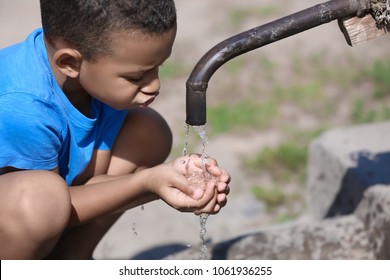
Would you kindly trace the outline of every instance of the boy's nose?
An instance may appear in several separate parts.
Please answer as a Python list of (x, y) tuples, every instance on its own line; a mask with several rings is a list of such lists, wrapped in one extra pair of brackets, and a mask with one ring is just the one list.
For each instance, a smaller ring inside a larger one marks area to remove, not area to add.
[(149, 77), (147, 77), (146, 82), (141, 88), (141, 91), (146, 94), (150, 94), (152, 95), (158, 92), (159, 92), (161, 84), (160, 81), (158, 73), (158, 69), (157, 71), (153, 71), (153, 73), (150, 73)]

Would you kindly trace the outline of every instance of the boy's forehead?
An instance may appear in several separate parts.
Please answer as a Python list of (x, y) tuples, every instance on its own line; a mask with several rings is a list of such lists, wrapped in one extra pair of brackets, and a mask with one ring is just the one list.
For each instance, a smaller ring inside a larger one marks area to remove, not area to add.
[(111, 53), (109, 57), (113, 60), (119, 63), (126, 63), (132, 62), (132, 64), (136, 64), (147, 67), (154, 67), (161, 64), (170, 56), (176, 33), (176, 30), (171, 30), (161, 34), (146, 34), (139, 31), (132, 32), (130, 33), (126, 31), (118, 32), (113, 32), (111, 35), (110, 45)]
[(176, 25), (175, 27), (163, 33), (151, 33), (138, 29), (117, 30), (110, 32), (110, 42), (114, 44), (119, 42), (117, 41), (123, 41), (123, 38), (127, 39), (125, 40), (130, 40), (134, 42), (151, 41), (171, 40), (173, 39), (174, 41), (176, 34), (177, 30)]

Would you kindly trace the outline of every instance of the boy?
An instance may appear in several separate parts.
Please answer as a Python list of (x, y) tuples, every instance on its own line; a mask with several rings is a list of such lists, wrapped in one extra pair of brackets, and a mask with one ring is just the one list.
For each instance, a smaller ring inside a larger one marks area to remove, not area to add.
[(42, 29), (35, 30), (23, 43), (0, 50), (0, 259), (88, 259), (101, 238), (123, 211), (156, 199), (161, 199), (179, 211), (216, 214), (225, 204), (230, 176), (210, 158), (205, 169), (213, 178), (201, 188), (193, 187), (186, 178), (192, 172), (199, 172), (203, 166), (198, 155), (179, 158), (170, 163), (163, 163), (171, 151), (172, 137), (169, 127), (158, 113), (147, 107), (158, 95), (160, 86), (158, 68), (170, 55), (176, 32), (176, 12), (173, 0), (41, 0)]

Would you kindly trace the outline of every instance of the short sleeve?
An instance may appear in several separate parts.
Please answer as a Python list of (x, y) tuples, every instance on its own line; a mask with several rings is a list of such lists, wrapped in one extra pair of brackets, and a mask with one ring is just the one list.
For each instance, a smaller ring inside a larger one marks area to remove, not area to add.
[(21, 169), (44, 170), (49, 170), (58, 166), (58, 155), (61, 148), (61, 130), (59, 127), (59, 120), (58, 116), (48, 103), (37, 99), (32, 95), (25, 93), (9, 93), (0, 95), (0, 167), (11, 166)]
[(102, 150), (110, 150), (112, 147), (126, 117), (128, 112), (127, 110), (116, 110), (106, 105), (101, 103), (103, 112), (100, 117), (97, 135), (95, 145), (95, 149)]

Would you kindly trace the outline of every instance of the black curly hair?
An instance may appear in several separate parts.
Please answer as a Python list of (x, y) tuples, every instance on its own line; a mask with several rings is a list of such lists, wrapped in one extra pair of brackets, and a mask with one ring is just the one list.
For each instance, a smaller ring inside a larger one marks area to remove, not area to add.
[(106, 55), (110, 53), (110, 33), (117, 31), (134, 31), (138, 30), (151, 36), (164, 33), (176, 27), (176, 10), (174, 0), (66, 0), (40, 0), (42, 27), (47, 38), (61, 38), (79, 50), (86, 60), (92, 60), (101, 55)]

